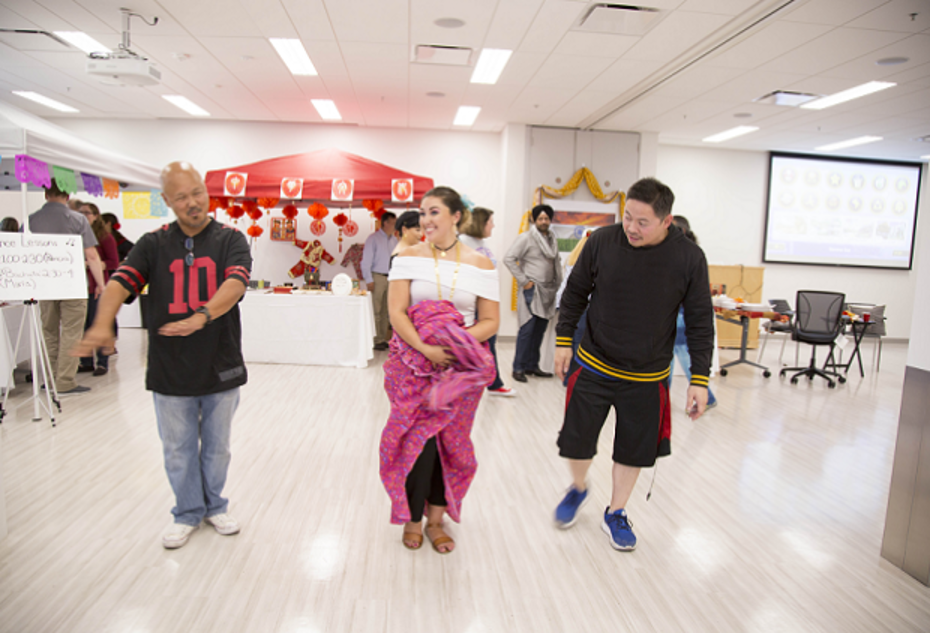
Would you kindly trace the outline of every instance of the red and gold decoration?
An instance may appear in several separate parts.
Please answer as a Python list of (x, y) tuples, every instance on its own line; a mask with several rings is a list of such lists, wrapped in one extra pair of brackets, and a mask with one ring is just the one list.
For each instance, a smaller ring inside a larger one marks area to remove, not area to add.
[(280, 198), (300, 199), (302, 196), (304, 178), (296, 178), (286, 177), (281, 180)]
[(293, 242), (296, 238), (296, 221), (292, 218), (271, 218), (271, 232), (270, 237), (272, 241), (282, 241)]
[(279, 202), (279, 198), (262, 197), (257, 199), (257, 202), (259, 206), (267, 210), (270, 210), (276, 207)]
[(228, 171), (230, 172), (226, 172), (224, 183), (224, 195), (229, 196), (242, 196), (245, 192), (248, 177), (248, 173)]
[(331, 200), (336, 201), (342, 201), (349, 202), (353, 200), (354, 190), (354, 179), (332, 179)]
[(232, 205), (227, 208), (227, 214), (232, 220), (236, 221), (244, 215), (245, 215), (245, 211), (243, 207), (239, 205)]
[(288, 204), (282, 209), (282, 213), (287, 219), (292, 220), (296, 218), (298, 214), (298, 208), (293, 204)]
[(392, 193), (392, 202), (398, 202), (409, 203), (413, 201), (414, 191), (413, 182), (413, 178), (406, 178), (404, 179), (392, 179), (391, 191)]
[(342, 252), (343, 233), (345, 225), (349, 222), (349, 218), (343, 213), (339, 213), (338, 215), (334, 217), (333, 221), (337, 226), (339, 231), (338, 235), (339, 251)]
[(296, 265), (289, 270), (288, 274), (291, 279), (303, 275), (308, 285), (319, 285), (319, 268), (323, 260), (331, 265), (334, 261), (333, 256), (326, 251), (319, 240), (309, 241), (295, 240), (292, 243), (303, 251), (299, 261)]
[(329, 215), (329, 211), (323, 204), (316, 202), (309, 206), (307, 212), (314, 219), (311, 223), (310, 228), (312, 233), (317, 236), (321, 236), (325, 233), (326, 227), (323, 221), (324, 218)]
[(352, 237), (356, 235), (359, 229), (358, 225), (355, 221), (350, 218), (342, 229), (343, 233), (348, 237)]
[(209, 212), (214, 214), (215, 216), (218, 209), (223, 209), (225, 210), (229, 208), (230, 202), (229, 198), (225, 197), (210, 197), (209, 208)]

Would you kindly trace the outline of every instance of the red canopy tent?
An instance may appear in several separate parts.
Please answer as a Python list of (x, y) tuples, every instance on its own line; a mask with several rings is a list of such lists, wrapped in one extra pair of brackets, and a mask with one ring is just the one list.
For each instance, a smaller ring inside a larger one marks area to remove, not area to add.
[(205, 180), (209, 195), (213, 197), (226, 196), (225, 181), (228, 172), (247, 174), (245, 191), (237, 197), (252, 198), (280, 198), (283, 179), (303, 178), (302, 200), (330, 200), (334, 179), (350, 179), (354, 181), (354, 191), (353, 200), (378, 199), (388, 202), (392, 201), (392, 179), (412, 179), (414, 186), (414, 201), (419, 201), (425, 193), (433, 187), (433, 179), (402, 171), (348, 152), (330, 148), (313, 152), (269, 159), (244, 165), (207, 172)]

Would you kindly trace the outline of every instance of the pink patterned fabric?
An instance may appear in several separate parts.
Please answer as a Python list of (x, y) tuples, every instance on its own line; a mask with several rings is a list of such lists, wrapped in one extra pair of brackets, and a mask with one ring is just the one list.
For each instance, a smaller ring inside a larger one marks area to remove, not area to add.
[(400, 524), (411, 520), (405, 486), (406, 479), (428, 439), (435, 436), (443, 472), (448, 515), (456, 522), (460, 521), (461, 503), (475, 475), (477, 464), (470, 436), (476, 410), (485, 387), (495, 379), (494, 360), (486, 343), (479, 343), (464, 329), (464, 320), (450, 301), (420, 301), (407, 311), (423, 342), (449, 348), (456, 361), (444, 368), (434, 364), (408, 344), (395, 332), (390, 344), (390, 355), (384, 365), (385, 389), (391, 404), (391, 413), (382, 434), (380, 446), (380, 476), (392, 502), (391, 523)]

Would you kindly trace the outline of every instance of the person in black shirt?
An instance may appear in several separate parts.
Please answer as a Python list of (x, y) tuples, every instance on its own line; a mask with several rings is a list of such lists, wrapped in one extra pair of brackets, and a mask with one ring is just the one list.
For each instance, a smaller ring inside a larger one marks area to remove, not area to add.
[(605, 512), (602, 527), (616, 550), (633, 550), (637, 544), (625, 508), (642, 467), (653, 466), (657, 457), (670, 453), (670, 413), (667, 382), (674, 347), (679, 306), (684, 310), (687, 343), (691, 353), (691, 376), (686, 406), (692, 421), (702, 415), (706, 407), (713, 342), (713, 314), (706, 261), (700, 248), (672, 224), (671, 208), (675, 198), (670, 188), (654, 178), (637, 180), (627, 194), (622, 224), (599, 229), (591, 235), (572, 271), (561, 300), (556, 344), (555, 369), (560, 378), (564, 377), (572, 359), (572, 336), (586, 307), (586, 329), (574, 359), (579, 366), (568, 378), (564, 420), (558, 443), (561, 457), (568, 458), (574, 483), (554, 513), (557, 525), (563, 529), (572, 526), (588, 494), (585, 478), (596, 450), (598, 435), (612, 405), (616, 412), (611, 501)]
[(97, 317), (76, 352), (80, 356), (95, 347), (111, 349), (114, 344), (112, 323), (121, 304), (148, 285), (147, 318), (149, 341), (146, 386), (152, 392), (168, 478), (175, 495), (174, 522), (163, 536), (164, 548), (182, 547), (204, 519), (223, 535), (239, 533), (239, 523), (227, 513), (228, 500), (222, 496), (230, 458), (231, 421), (239, 400), (239, 387), (246, 383), (247, 375), (241, 351), (241, 330), (238, 306), (250, 279), (251, 257), (247, 241), (239, 231), (214, 220), (208, 215), (209, 197), (201, 176), (189, 163), (174, 162), (161, 171), (163, 197), (178, 219), (142, 237), (110, 280), (99, 303)]

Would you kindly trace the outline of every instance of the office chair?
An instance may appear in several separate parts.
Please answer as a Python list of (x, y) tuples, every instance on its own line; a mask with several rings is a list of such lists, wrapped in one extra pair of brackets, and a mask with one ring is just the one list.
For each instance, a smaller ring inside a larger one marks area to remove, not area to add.
[(841, 383), (845, 383), (846, 378), (836, 372), (818, 368), (816, 361), (816, 351), (818, 346), (830, 346), (830, 354), (827, 359), (832, 358), (836, 338), (840, 333), (842, 326), (841, 318), (846, 294), (821, 291), (797, 291), (796, 310), (792, 339), (800, 343), (806, 343), (812, 346), (812, 355), (809, 365), (805, 367), (784, 368), (780, 370), (780, 376), (784, 377), (787, 372), (797, 372), (790, 378), (791, 384), (797, 384), (799, 376), (803, 375), (812, 381), (815, 375), (827, 379), (829, 388), (835, 388), (834, 376)]
[[(773, 311), (782, 315), (786, 315), (790, 318), (788, 322), (770, 320), (763, 324), (762, 328), (765, 332), (765, 336), (762, 342), (759, 353), (758, 362), (761, 363), (765, 348), (768, 340), (772, 334), (785, 334), (779, 356), (779, 365), (781, 365), (786, 344), (793, 330), (793, 322), (794, 312), (787, 301), (783, 299), (771, 299), (767, 301), (772, 307)], [(795, 363), (798, 363), (796, 345), (796, 356)]]

